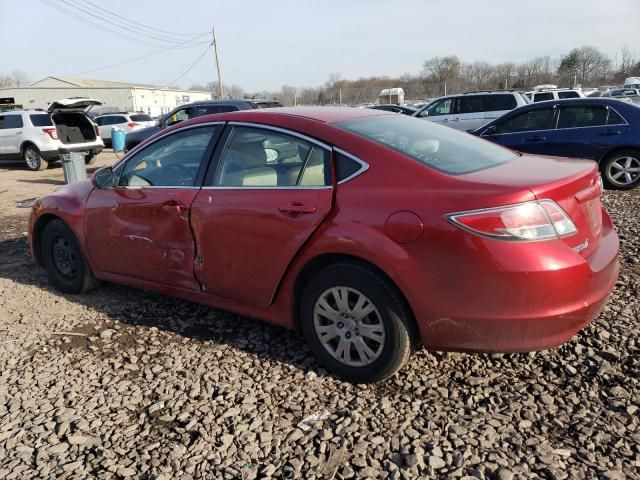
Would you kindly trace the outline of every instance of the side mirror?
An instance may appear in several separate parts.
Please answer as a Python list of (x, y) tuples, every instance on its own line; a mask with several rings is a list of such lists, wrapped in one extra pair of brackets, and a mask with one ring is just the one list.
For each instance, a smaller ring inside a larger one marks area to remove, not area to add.
[(94, 172), (91, 177), (91, 181), (94, 186), (99, 189), (104, 189), (109, 188), (114, 186), (114, 181), (115, 181), (112, 167), (102, 167)]
[(482, 133), (482, 136), (491, 136), (496, 134), (497, 130), (496, 126), (494, 125), (493, 125), (489, 127)]

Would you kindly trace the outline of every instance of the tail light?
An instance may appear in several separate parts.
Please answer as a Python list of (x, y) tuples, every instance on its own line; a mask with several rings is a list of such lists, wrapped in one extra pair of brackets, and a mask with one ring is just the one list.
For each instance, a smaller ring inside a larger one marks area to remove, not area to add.
[(126, 125), (128, 125), (128, 127), (133, 128), (139, 126), (140, 124), (136, 122), (130, 122)]
[(96, 137), (97, 137), (101, 134), (99, 134), (99, 129), (98, 125), (94, 123), (94, 128)]
[(54, 140), (58, 140), (58, 137), (56, 128), (49, 127), (47, 128), (42, 128), (42, 131), (46, 134), (52, 139)]
[(573, 222), (557, 203), (551, 200), (541, 200), (495, 208), (470, 211), (451, 214), (444, 216), (453, 224), (475, 234), (491, 238), (510, 241), (532, 241), (563, 237), (577, 233), (577, 228)]

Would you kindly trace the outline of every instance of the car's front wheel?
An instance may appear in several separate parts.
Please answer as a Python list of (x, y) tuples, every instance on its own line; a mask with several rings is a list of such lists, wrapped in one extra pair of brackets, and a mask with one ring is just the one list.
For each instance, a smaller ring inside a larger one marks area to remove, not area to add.
[(35, 171), (40, 171), (45, 170), (48, 166), (48, 162), (44, 159), (39, 151), (36, 147), (29, 145), (24, 148), (23, 153), (23, 159), (28, 169)]
[(339, 264), (325, 268), (312, 277), (303, 293), (299, 311), (302, 330), (309, 345), (321, 364), (340, 377), (356, 383), (369, 383), (383, 380), (393, 375), (404, 365), (410, 356), (411, 346), (410, 312), (388, 281), (376, 272), (364, 266), (353, 264)]
[(608, 188), (613, 189), (626, 190), (634, 188), (640, 184), (640, 151), (631, 149), (626, 149), (614, 152), (607, 156), (602, 162), (603, 184)]
[(42, 258), (47, 274), (49, 283), (64, 293), (73, 294), (81, 293), (97, 286), (98, 282), (94, 276), (82, 252), (76, 237), (69, 227), (62, 220), (53, 220), (46, 225), (41, 238), (41, 248)]

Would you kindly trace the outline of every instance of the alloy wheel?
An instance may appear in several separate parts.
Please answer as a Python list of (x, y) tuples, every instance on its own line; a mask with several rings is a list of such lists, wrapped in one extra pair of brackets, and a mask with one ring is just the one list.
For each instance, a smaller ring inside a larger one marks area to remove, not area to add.
[(39, 154), (34, 149), (30, 148), (28, 148), (25, 152), (25, 161), (28, 167), (33, 170), (38, 170), (39, 168)]
[(622, 186), (627, 186), (632, 184), (637, 181), (640, 176), (640, 159), (630, 156), (622, 156), (614, 160), (609, 164), (607, 173), (609, 178), (612, 183)]
[(326, 290), (316, 300), (313, 313), (314, 317), (314, 329), (318, 339), (327, 352), (334, 358), (345, 365), (353, 367), (361, 367), (369, 365), (379, 358), (384, 348), (385, 342), (385, 328), (380, 314), (377, 308), (369, 298), (361, 292), (351, 287), (337, 286)]

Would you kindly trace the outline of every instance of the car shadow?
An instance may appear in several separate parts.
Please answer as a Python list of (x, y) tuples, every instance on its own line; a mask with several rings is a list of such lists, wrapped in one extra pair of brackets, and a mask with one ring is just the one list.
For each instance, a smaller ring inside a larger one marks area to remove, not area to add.
[[(100, 355), (95, 350), (87, 348), (94, 344), (90, 336), (99, 336), (100, 331), (110, 328), (105, 320), (111, 320), (122, 325), (146, 328), (154, 327), (170, 334), (193, 339), (213, 348), (235, 348), (267, 360), (290, 365), (304, 373), (311, 371), (322, 377), (330, 374), (319, 366), (300, 334), (281, 327), (206, 306), (160, 294), (105, 282), (92, 291), (77, 295), (67, 295), (59, 292), (48, 284), (45, 271), (37, 266), (31, 257), (26, 239), (22, 237), (0, 240), (0, 277), (21, 284), (43, 289), (66, 301), (75, 302), (98, 314), (94, 316), (97, 320), (87, 320), (86, 324), (79, 326), (77, 331), (83, 333), (72, 338), (72, 348), (81, 348), (89, 354)], [(140, 334), (134, 330), (127, 334), (132, 340)]]

